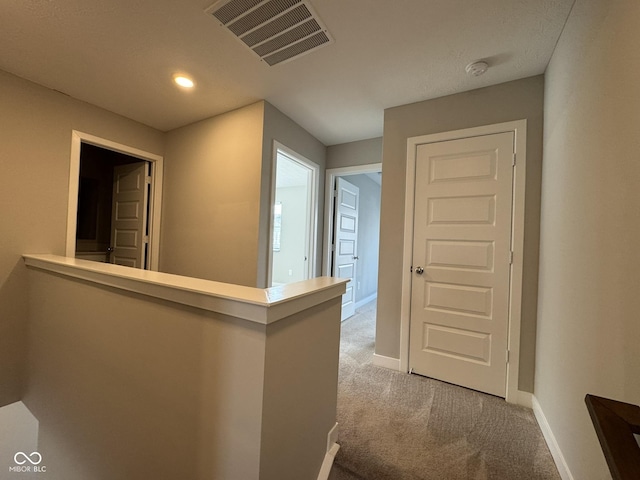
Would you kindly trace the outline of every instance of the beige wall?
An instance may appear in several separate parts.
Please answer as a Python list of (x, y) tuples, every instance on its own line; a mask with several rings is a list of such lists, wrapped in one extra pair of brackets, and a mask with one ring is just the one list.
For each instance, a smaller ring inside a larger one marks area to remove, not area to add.
[(256, 286), (265, 288), (268, 284), (268, 240), (270, 233), (271, 199), (271, 188), (273, 164), (273, 155), (274, 141), (278, 142), (319, 166), (319, 184), (317, 214), (318, 224), (316, 240), (317, 244), (316, 267), (317, 276), (321, 275), (322, 245), (322, 233), (324, 205), (324, 183), (326, 156), (326, 147), (318, 140), (284, 114), (267, 102), (263, 102), (264, 108), (264, 122), (262, 140), (262, 169), (260, 193), (261, 206), (260, 211), (258, 266)]
[(341, 302), (341, 297), (330, 301), (268, 326), (267, 339), (261, 453), (261, 479), (278, 480), (316, 480), (327, 448), (327, 435), (336, 422)]
[(383, 142), (382, 137), (341, 144), (335, 145), (327, 147), (327, 158), (326, 169), (354, 166), (373, 164), (382, 162), (382, 146)]
[(24, 252), (65, 254), (68, 188), (72, 130), (77, 130), (160, 155), (163, 155), (163, 136), (160, 132), (114, 114), (0, 71), (0, 215), (3, 225), (0, 241), (0, 406), (19, 400), (25, 379), (24, 366), (27, 309), (25, 268), (20, 257)]
[[(271, 190), (273, 141), (276, 140), (320, 166), (321, 185), (320, 196), (321, 202), (325, 159), (325, 146), (266, 101), (260, 102), (169, 132), (166, 137), (165, 174), (160, 265), (161, 271), (217, 281), (252, 286), (267, 287), (267, 269)], [(319, 225), (322, 225), (322, 210), (319, 209)], [(315, 262), (321, 262), (321, 248)]]
[(405, 188), (406, 146), (409, 137), (461, 129), (523, 119), (527, 119), (527, 160), (526, 211), (520, 371), (520, 390), (533, 392), (536, 323), (537, 281), (541, 166), (542, 158), (542, 126), (544, 77), (538, 76), (428, 101), (393, 108), (385, 110), (383, 153), (383, 176), (382, 189), (378, 311), (376, 338), (376, 354), (399, 359), (400, 343), (400, 319)]
[(167, 479), (316, 480), (326, 451), (327, 434), (336, 422), (337, 384), (341, 297), (334, 298), (266, 326), (256, 323), (31, 269), (27, 274), (31, 307), (30, 320), (29, 386), (23, 402), (40, 422), (38, 449), (47, 468), (46, 480)]
[[(267, 252), (265, 222), (260, 203), (268, 192), (263, 190), (263, 174), (270, 171), (271, 147), (263, 152), (263, 143), (270, 145), (274, 137), (324, 168), (325, 147), (276, 109), (262, 102), (164, 134), (151, 128), (0, 71), (0, 130), (2, 134), (0, 145), (0, 212), (6, 227), (0, 239), (0, 406), (20, 400), (25, 379), (24, 362), (26, 348), (26, 281), (20, 255), (24, 253), (65, 253), (69, 169), (72, 129), (163, 156), (166, 145), (160, 270), (227, 282), (255, 286), (259, 275), (266, 275), (265, 257)], [(263, 154), (268, 156), (269, 164), (263, 166)]]
[(116, 291), (35, 271), (28, 271), (32, 305), (31, 322), (30, 380), (24, 403), (40, 421), (39, 450), (47, 467), (47, 479), (74, 480), (128, 478), (149, 478), (160, 479), (257, 478), (259, 467), (260, 432), (264, 355), (263, 326), (235, 319), (222, 318), (137, 295), (123, 295)]
[(260, 193), (264, 102), (258, 103), (171, 131), (166, 136), (165, 171), (162, 228), (160, 251), (160, 270), (165, 272), (247, 286), (256, 286), (258, 263), (258, 230), (261, 198)]
[(545, 104), (545, 143), (543, 176), (538, 321), (535, 394), (575, 479), (586, 480), (609, 478), (605, 461), (584, 403), (584, 396), (589, 393), (640, 405), (640, 257), (638, 250), (640, 243), (640, 93), (638, 86), (640, 63), (637, 47), (640, 42), (640, 4), (636, 1), (578, 0), (550, 63), (546, 77)]

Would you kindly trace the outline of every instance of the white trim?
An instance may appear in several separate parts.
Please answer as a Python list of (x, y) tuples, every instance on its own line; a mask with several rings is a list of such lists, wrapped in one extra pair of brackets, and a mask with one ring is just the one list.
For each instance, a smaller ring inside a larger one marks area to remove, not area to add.
[(337, 442), (338, 440), (338, 432), (339, 424), (335, 422), (335, 424), (328, 433), (327, 438), (327, 442), (326, 453), (320, 470), (318, 476), (318, 480), (328, 480), (335, 457), (340, 447)]
[(334, 443), (331, 448), (326, 453), (320, 470), (318, 476), (318, 480), (328, 480), (335, 457), (339, 450), (340, 446), (336, 443)]
[(533, 411), (554, 461), (560, 475), (563, 480), (575, 480), (554, 435), (543, 411), (538, 401), (534, 395), (532, 395), (532, 405)]
[(508, 336), (509, 361), (507, 369), (506, 402), (518, 402), (512, 399), (513, 394), (517, 397), (519, 382), (520, 344), (523, 276), (525, 215), (526, 165), (526, 138), (527, 126), (526, 119), (502, 125), (512, 125), (508, 128), (514, 132), (514, 153), (516, 157), (513, 178), (512, 243), (513, 260), (511, 267), (510, 290), (509, 330)]
[(326, 169), (325, 188), (324, 228), (323, 249), (322, 275), (329, 276), (332, 274), (331, 269), (331, 254), (330, 250), (331, 240), (333, 233), (333, 218), (334, 214), (333, 189), (336, 177), (378, 172), (382, 172), (382, 163), (369, 164), (356, 166)]
[(517, 398), (515, 402), (512, 403), (514, 403), (521, 406), (532, 409), (533, 407), (533, 394), (528, 392), (518, 390), (517, 394)]
[(522, 289), (524, 234), (524, 218), (526, 174), (526, 119), (454, 131), (407, 138), (404, 238), (401, 295), (400, 368), (403, 372), (409, 370), (409, 334), (410, 330), (411, 276), (410, 271), (412, 256), (416, 155), (418, 145), (507, 132), (515, 132), (514, 146), (517, 160), (514, 170), (513, 189), (512, 236), (513, 263), (511, 267), (508, 338), (508, 347), (510, 354), (510, 359), (507, 365), (506, 392), (506, 401), (510, 403), (518, 403), (518, 393)]
[(332, 449), (333, 445), (337, 443), (338, 439), (339, 431), (339, 424), (336, 422), (335, 424), (330, 430), (327, 435), (327, 452), (328, 452)]
[(263, 289), (224, 283), (116, 265), (46, 254), (44, 255), (22, 255), (27, 267), (124, 291), (131, 292), (234, 317), (266, 325), (343, 295), (346, 289), (346, 280), (326, 277), (320, 277), (279, 287)]
[(309, 238), (308, 266), (309, 278), (313, 278), (317, 276), (316, 262), (317, 258), (318, 213), (319, 191), (319, 167), (317, 164), (296, 152), (278, 141), (274, 140), (272, 150), (270, 197), (270, 202), (268, 226), (268, 230), (269, 234), (268, 238), (267, 285), (272, 287), (273, 259), (273, 221), (276, 192), (277, 158), (278, 150), (294, 161), (308, 168), (311, 172), (311, 192), (309, 192), (311, 201), (311, 219), (308, 232)]
[(356, 310), (360, 308), (370, 302), (376, 299), (377, 299), (377, 292), (373, 294), (368, 296), (367, 297), (356, 302), (355, 307)]
[(74, 258), (76, 247), (77, 207), (79, 184), (80, 164), (81, 144), (85, 143), (97, 146), (152, 162), (153, 166), (151, 174), (152, 178), (152, 192), (149, 199), (151, 214), (149, 220), (150, 224), (149, 247), (150, 270), (157, 271), (159, 267), (159, 249), (163, 175), (163, 157), (152, 153), (85, 133), (73, 130), (72, 134), (69, 176), (69, 190), (65, 255)]
[(372, 359), (372, 364), (381, 367), (397, 371), (400, 370), (400, 359), (396, 359), (394, 358), (388, 357), (374, 353)]

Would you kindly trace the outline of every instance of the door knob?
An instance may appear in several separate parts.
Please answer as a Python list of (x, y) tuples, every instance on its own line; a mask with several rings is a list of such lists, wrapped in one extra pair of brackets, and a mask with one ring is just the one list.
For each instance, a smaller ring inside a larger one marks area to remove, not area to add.
[(424, 272), (424, 268), (420, 266), (419, 266), (415, 268), (415, 272), (419, 275), (422, 275)]

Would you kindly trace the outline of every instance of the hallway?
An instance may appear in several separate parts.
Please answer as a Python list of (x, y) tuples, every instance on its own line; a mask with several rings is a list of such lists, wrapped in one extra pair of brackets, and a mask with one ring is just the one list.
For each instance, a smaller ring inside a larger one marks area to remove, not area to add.
[(375, 339), (376, 301), (359, 308), (356, 315), (342, 324), (338, 404), (339, 442), (341, 446), (329, 480), (521, 480), (556, 480), (560, 478), (532, 411), (528, 409), (506, 403), (503, 399), (416, 375), (409, 375), (371, 365)]

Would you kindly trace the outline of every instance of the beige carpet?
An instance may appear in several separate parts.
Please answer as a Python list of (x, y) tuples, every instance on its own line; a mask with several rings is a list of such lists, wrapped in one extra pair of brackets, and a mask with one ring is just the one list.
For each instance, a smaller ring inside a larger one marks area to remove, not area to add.
[(341, 447), (331, 473), (331, 480), (560, 480), (559, 475), (531, 410), (508, 404), (502, 399), (420, 376), (405, 374), (371, 365), (375, 331), (375, 301), (342, 324), (338, 411)]

